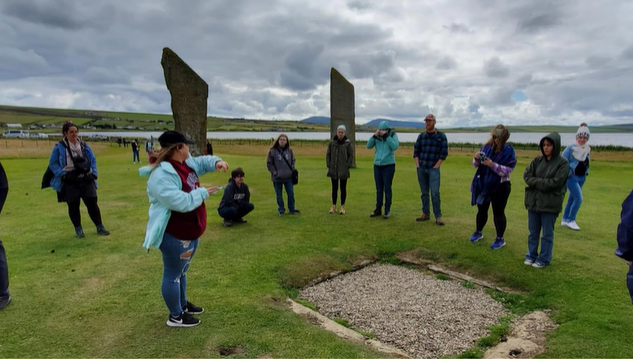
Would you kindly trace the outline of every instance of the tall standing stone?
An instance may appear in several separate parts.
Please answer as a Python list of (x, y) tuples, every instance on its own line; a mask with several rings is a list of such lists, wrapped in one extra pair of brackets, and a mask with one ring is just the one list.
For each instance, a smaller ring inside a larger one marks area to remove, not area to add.
[(161, 64), (163, 68), (166, 85), (171, 95), (171, 106), (176, 130), (184, 134), (189, 138), (195, 141), (195, 145), (190, 148), (191, 155), (203, 155), (206, 143), (207, 125), (207, 110), (208, 84), (175, 53), (170, 48), (164, 48), (162, 55)]
[[(336, 135), (337, 127), (342, 124), (347, 128), (346, 135), (355, 147), (355, 107), (354, 86), (348, 81), (334, 68), (332, 67), (330, 81), (330, 106), (331, 112), (330, 116), (331, 138)], [(355, 159), (352, 167), (356, 167)]]

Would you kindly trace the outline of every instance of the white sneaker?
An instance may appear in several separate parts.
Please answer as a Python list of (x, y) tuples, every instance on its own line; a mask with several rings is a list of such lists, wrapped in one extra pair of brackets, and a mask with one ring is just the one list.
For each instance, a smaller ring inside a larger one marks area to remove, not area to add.
[(568, 226), (568, 223), (570, 223), (564, 220), (561, 221), (561, 226)]
[(535, 262), (529, 259), (527, 259), (523, 262), (525, 265), (532, 266), (534, 263)]
[(572, 221), (567, 223), (567, 227), (573, 230), (577, 230), (576, 231), (580, 230), (580, 228), (576, 223), (575, 221)]

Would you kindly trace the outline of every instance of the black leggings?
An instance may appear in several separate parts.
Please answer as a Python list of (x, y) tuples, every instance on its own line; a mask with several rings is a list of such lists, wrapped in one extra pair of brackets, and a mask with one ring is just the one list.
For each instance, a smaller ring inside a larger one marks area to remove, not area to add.
[[(102, 222), (100, 210), (97, 204), (97, 198), (95, 197), (93, 198), (83, 198), (84, 203), (86, 206), (90, 217), (96, 226), (102, 225)], [(80, 201), (74, 202), (67, 202), (69, 216), (72, 222), (75, 227), (81, 227)]]
[(503, 182), (490, 194), (490, 201), (485, 201), (482, 205), (477, 204), (478, 210), (476, 220), (477, 231), (482, 231), (486, 224), (488, 219), (488, 210), (492, 202), (493, 213), (495, 226), (497, 237), (503, 238), (507, 223), (505, 213), (505, 209), (511, 190), (510, 182)]
[(332, 190), (332, 202), (335, 206), (337, 202), (337, 194), (339, 186), (339, 182), (340, 180), (341, 198), (341, 205), (345, 205), (346, 199), (346, 189), (347, 179), (337, 179), (331, 178)]

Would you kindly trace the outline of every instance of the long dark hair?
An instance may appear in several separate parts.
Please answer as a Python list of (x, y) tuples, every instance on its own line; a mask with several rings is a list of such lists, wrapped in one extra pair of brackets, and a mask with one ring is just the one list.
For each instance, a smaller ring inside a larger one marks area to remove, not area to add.
[[(510, 136), (510, 133), (504, 125), (499, 124), (492, 129), (490, 139), (483, 146), (490, 146), (493, 150), (493, 152), (497, 153), (501, 151), (506, 144)], [(499, 136), (500, 140), (495, 144), (494, 138)]]
[(271, 149), (276, 148), (280, 148), (279, 144), (279, 140), (281, 137), (285, 137), (287, 142), (286, 148), (288, 148), (290, 147), (290, 143), (287, 135), (282, 133), (283, 134), (280, 134), (274, 142), (271, 147)]

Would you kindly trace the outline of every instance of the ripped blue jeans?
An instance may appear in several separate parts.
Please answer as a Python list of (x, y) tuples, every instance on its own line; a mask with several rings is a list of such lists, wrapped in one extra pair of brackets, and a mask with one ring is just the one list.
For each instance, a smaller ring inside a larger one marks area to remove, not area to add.
[(161, 289), (164, 300), (172, 316), (178, 316), (183, 312), (183, 308), (186, 304), (187, 271), (198, 246), (198, 239), (189, 241), (181, 240), (165, 232), (160, 248), (162, 254), (164, 269), (162, 284)]

